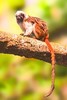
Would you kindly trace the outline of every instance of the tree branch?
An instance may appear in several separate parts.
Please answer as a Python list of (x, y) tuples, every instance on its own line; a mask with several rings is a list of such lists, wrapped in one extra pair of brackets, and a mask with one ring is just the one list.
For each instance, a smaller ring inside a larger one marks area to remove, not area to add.
[[(0, 31), (0, 53), (11, 54), (22, 56), (24, 56), (28, 58), (34, 58), (48, 62), (52, 62), (51, 61), (50, 53), (47, 46), (44, 42), (38, 41), (38, 40), (27, 37), (24, 37), (20, 35), (7, 33), (5, 32)], [(56, 57), (56, 63), (62, 65), (67, 66), (67, 47), (62, 46), (59, 44), (55, 43), (51, 43), (51, 44), (54, 49)]]

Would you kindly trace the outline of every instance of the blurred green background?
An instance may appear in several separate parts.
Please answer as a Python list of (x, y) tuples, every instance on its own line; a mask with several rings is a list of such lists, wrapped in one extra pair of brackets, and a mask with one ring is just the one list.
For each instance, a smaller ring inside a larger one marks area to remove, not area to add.
[[(56, 65), (56, 74), (55, 89), (51, 96), (45, 99), (42, 98), (43, 93), (45, 95), (48, 90), (50, 89), (51, 81), (51, 64), (41, 61), (33, 59), (28, 59), (24, 57), (14, 56), (15, 55), (0, 54), (0, 100), (67, 100), (67, 68), (63, 66)], [(22, 32), (19, 26), (17, 25), (15, 17), (15, 14), (17, 10), (21, 10), (25, 11), (28, 15), (40, 17), (42, 19), (46, 21), (49, 29), (50, 39), (50, 41), (57, 42), (65, 46), (67, 45), (67, 0), (0, 0), (0, 30), (2, 30), (6, 32), (14, 33), (18, 34), (22, 33)]]

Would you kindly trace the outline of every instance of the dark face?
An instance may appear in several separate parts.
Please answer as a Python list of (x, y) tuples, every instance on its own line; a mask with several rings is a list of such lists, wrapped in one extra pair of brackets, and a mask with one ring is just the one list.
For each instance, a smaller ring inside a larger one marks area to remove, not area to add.
[(18, 14), (20, 15), (16, 15), (17, 22), (18, 24), (23, 22), (25, 15), (22, 13)]

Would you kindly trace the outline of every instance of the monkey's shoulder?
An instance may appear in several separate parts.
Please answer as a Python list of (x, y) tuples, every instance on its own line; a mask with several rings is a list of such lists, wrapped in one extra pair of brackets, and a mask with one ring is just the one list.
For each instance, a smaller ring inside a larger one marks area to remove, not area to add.
[(33, 24), (35, 23), (44, 27), (45, 26), (47, 26), (46, 22), (37, 17), (34, 17), (30, 16), (26, 19), (25, 20), (25, 21), (30, 22)]

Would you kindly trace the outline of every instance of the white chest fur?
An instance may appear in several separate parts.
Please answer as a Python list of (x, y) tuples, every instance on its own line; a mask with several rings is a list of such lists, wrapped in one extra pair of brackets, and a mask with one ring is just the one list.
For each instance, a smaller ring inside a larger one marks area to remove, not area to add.
[(19, 24), (22, 30), (25, 31), (28, 29), (32, 30), (33, 26), (31, 22), (24, 22)]
[(23, 25), (25, 28), (25, 29), (32, 28), (32, 26), (33, 26), (31, 22), (24, 22)]

